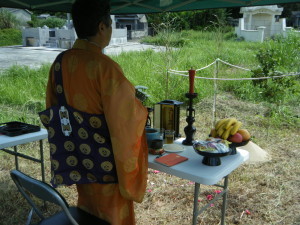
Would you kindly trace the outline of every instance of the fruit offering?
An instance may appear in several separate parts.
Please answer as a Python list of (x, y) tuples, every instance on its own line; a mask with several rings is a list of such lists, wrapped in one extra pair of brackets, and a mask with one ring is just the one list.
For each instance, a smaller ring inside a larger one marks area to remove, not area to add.
[(228, 144), (226, 140), (223, 140), (219, 138), (209, 138), (204, 141), (201, 140), (196, 142), (194, 145), (194, 149), (198, 151), (201, 151), (213, 153), (224, 153), (229, 152)]
[(227, 140), (233, 143), (239, 143), (244, 142), (250, 140), (251, 136), (249, 132), (245, 129), (241, 129), (242, 123), (235, 118), (223, 118), (225, 119), (221, 119), (216, 123), (215, 127), (211, 129), (210, 137), (211, 136), (215, 138), (221, 138), (225, 140)]

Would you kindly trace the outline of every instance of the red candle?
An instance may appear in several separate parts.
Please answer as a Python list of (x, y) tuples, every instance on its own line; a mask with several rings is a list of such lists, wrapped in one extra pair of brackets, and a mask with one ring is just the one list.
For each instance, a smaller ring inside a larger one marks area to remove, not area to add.
[(194, 93), (194, 80), (196, 72), (197, 71), (192, 69), (190, 70), (189, 71), (189, 93), (192, 94)]

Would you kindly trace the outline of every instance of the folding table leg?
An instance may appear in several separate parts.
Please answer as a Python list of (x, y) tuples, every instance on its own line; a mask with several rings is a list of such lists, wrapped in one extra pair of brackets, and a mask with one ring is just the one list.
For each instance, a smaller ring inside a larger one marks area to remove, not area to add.
[(45, 174), (44, 163), (44, 159), (43, 146), (43, 142), (44, 141), (40, 140), (40, 157), (41, 169), (42, 177), (42, 181), (45, 182)]
[(200, 185), (199, 183), (195, 183), (194, 194), (194, 202), (193, 215), (193, 219), (192, 224), (195, 225), (196, 225), (198, 215), (205, 211), (210, 205), (211, 204), (221, 198), (223, 198), (222, 206), (221, 211), (221, 225), (225, 225), (225, 218), (227, 202), (228, 183), (228, 175), (224, 177), (224, 181), (223, 185), (221, 185), (215, 184), (214, 186), (222, 187), (223, 189), (222, 194), (219, 195), (212, 200), (199, 210), (198, 197), (199, 197), (200, 189)]
[(224, 184), (223, 188), (225, 192), (223, 195), (223, 200), (221, 214), (222, 212), (221, 221), (221, 225), (225, 225), (225, 218), (227, 203), (227, 192), (228, 188), (227, 190), (228, 186), (228, 174), (224, 179)]
[(197, 222), (198, 212), (199, 214), (198, 209), (198, 204), (199, 206), (198, 200), (200, 189), (200, 185), (199, 183), (195, 183), (194, 194), (194, 200), (193, 215), (193, 220), (192, 224), (195, 225), (196, 225)]
[[(45, 175), (44, 160), (43, 145), (43, 140), (38, 141), (40, 142), (40, 159), (41, 167), (42, 181), (45, 182)], [(44, 203), (44, 208), (47, 209), (47, 204), (45, 200)]]
[(17, 151), (17, 146), (14, 146), (14, 152), (17, 153), (13, 155), (15, 155), (15, 162), (16, 170), (19, 170), (18, 160)]

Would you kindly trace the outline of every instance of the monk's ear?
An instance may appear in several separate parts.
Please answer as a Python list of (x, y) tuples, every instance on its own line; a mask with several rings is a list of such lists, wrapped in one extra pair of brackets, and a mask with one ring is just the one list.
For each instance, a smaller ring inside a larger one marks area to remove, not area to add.
[(105, 30), (106, 26), (103, 22), (100, 22), (98, 26), (99, 32), (101, 32)]

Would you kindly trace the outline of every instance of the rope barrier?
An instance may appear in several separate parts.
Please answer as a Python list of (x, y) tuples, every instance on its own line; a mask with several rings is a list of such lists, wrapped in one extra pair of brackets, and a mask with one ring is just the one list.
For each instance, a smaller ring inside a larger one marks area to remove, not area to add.
[(247, 71), (251, 71), (251, 69), (244, 68), (236, 65), (234, 65), (220, 59), (216, 59), (219, 61), (227, 65), (240, 69)]
[[(241, 80), (252, 80), (269, 79), (274, 79), (284, 77), (291, 76), (295, 76), (300, 75), (300, 73), (295, 73), (293, 74), (288, 74), (276, 76), (266, 77), (250, 78), (215, 78), (205, 77), (201, 77), (195, 76), (195, 78), (199, 79), (216, 80), (236, 80), (234, 81)], [(188, 77), (190, 76), (188, 75), (178, 73), (170, 72), (170, 74), (172, 74)]]
[[(200, 79), (214, 80), (214, 94), (212, 114), (213, 119), (212, 120), (212, 127), (214, 126), (216, 118), (216, 105), (217, 85), (217, 80), (235, 80), (233, 81), (242, 80), (256, 80), (269, 79), (273, 79), (291, 76), (296, 76), (300, 75), (300, 72), (294, 72), (286, 74), (282, 74), (282, 72), (276, 71), (279, 75), (281, 72), (281, 75), (272, 76), (264, 77), (241, 78), (218, 78), (218, 70), (219, 72), (218, 62), (220, 62), (229, 66), (239, 69), (247, 71), (251, 71), (251, 69), (244, 68), (227, 62), (217, 58), (215, 61), (208, 65), (198, 69), (196, 69), (196, 71), (200, 71), (205, 69), (215, 64), (216, 64), (215, 73), (214, 72), (214, 77), (201, 77), (195, 76), (195, 78)], [(167, 70), (167, 74), (172, 74), (182, 76), (189, 77), (189, 71), (179, 71), (171, 69)]]
[[(200, 77), (196, 76), (194, 77), (198, 79), (217, 80), (236, 80), (234, 81), (241, 80), (254, 80), (269, 79), (273, 79), (291, 76), (296, 76), (300, 75), (300, 71), (299, 73), (294, 73), (291, 73), (273, 76), (264, 77), (248, 78), (219, 78), (213, 77), (215, 78), (207, 77)], [(251, 69), (244, 68), (236, 65), (231, 64), (218, 58), (215, 61), (208, 65), (199, 69), (196, 69), (196, 71), (204, 70), (205, 69), (213, 65), (218, 61), (230, 66), (247, 71), (251, 71)], [(168, 72), (171, 74), (172, 74), (189, 77), (188, 76), (190, 75), (181, 73), (188, 73), (188, 71), (179, 71), (170, 69)]]
[(218, 61), (216, 59), (214, 62), (202, 68), (195, 70), (198, 71), (199, 71), (207, 68), (213, 65)]
[(216, 80), (237, 80), (235, 81), (240, 80), (254, 80), (269, 79), (274, 79), (284, 77), (293, 76), (300, 75), (300, 73), (296, 74), (288, 74), (276, 76), (266, 77), (249, 78), (216, 78), (200, 77), (194, 77), (200, 79)]
[(169, 72), (174, 72), (183, 73), (187, 73), (189, 71), (180, 71), (169, 69)]
[[(173, 74), (174, 74), (182, 76), (187, 76), (189, 75), (183, 74), (178, 73), (180, 72), (175, 72), (168, 71), (168, 73)], [(186, 71), (185, 70), (185, 72), (186, 72)]]
[[(214, 80), (214, 96), (212, 110), (212, 127), (213, 127), (216, 121), (216, 104), (217, 98), (216, 100), (217, 92), (217, 80), (236, 80), (234, 81), (241, 80), (256, 80), (269, 79), (273, 79), (291, 76), (296, 76), (300, 75), (300, 72), (295, 73), (297, 72), (292, 73), (284, 74), (278, 71), (275, 71), (280, 74), (281, 73), (281, 75), (272, 76), (264, 77), (241, 78), (218, 78), (218, 70), (219, 72), (218, 62), (220, 62), (232, 67), (243, 70), (247, 71), (251, 71), (251, 69), (244, 68), (227, 62), (217, 58), (215, 61), (210, 64), (199, 69), (196, 69), (196, 71), (200, 71), (205, 69), (215, 64), (216, 64), (215, 73), (214, 72), (214, 77), (201, 77), (195, 76), (195, 78), (200, 79)], [(182, 76), (189, 77), (189, 71), (177, 71), (171, 69), (167, 71), (167, 74), (172, 74)]]

